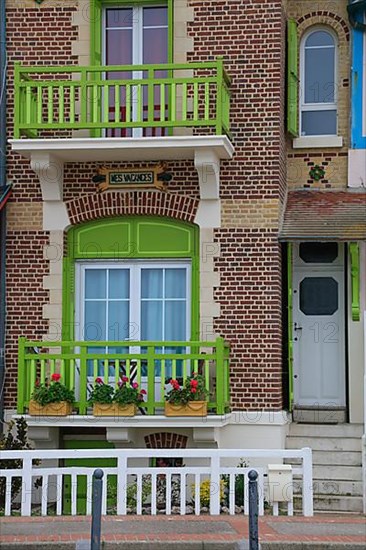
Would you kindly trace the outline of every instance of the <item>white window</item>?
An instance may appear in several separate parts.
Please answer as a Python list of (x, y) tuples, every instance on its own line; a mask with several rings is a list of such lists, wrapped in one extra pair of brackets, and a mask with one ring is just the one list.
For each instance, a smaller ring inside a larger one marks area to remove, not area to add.
[(300, 58), (300, 136), (322, 136), (337, 135), (337, 42), (336, 35), (329, 29), (321, 27), (315, 27), (306, 32), (301, 41)]
[(87, 341), (122, 341), (131, 340), (154, 341), (185, 341), (190, 339), (190, 295), (189, 280), (190, 265), (185, 262), (136, 262), (84, 262), (78, 264), (78, 295), (80, 299), (78, 310), (79, 339)]
[[(154, 6), (109, 7), (105, 8), (103, 20), (103, 57), (104, 65), (147, 65), (166, 64), (168, 60), (168, 6)], [(148, 87), (143, 85), (141, 105), (138, 104), (138, 86), (130, 86), (131, 113), (127, 113), (126, 106), (128, 93), (125, 86), (120, 86), (120, 108), (119, 119), (124, 122), (131, 116), (133, 121), (146, 120), (148, 113)], [(147, 128), (121, 129), (117, 128), (107, 132), (107, 136), (118, 137), (165, 135), (165, 130), (158, 128)], [(106, 79), (119, 80), (125, 81), (130, 79), (140, 81), (148, 77), (147, 71), (113, 71), (106, 74)], [(160, 120), (160, 86), (154, 86), (154, 120)], [(114, 87), (110, 88), (109, 120), (113, 121), (115, 116), (115, 107)], [(155, 77), (166, 78), (168, 73), (164, 70), (154, 71)]]

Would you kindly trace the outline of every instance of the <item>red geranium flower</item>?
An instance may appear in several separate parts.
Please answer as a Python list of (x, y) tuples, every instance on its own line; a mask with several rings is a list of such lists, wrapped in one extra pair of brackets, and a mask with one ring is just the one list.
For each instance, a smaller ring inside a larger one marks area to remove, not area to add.
[(137, 384), (136, 382), (132, 384), (132, 387), (135, 389), (137, 389), (139, 385), (138, 386), (138, 382)]
[(95, 380), (96, 383), (99, 384), (103, 384), (103, 381), (101, 377), (97, 377)]
[(144, 395), (148, 394), (147, 393), (145, 389), (142, 389), (140, 393)]
[(191, 389), (191, 393), (196, 393), (197, 391), (197, 389), (193, 387)]
[(122, 376), (122, 382), (127, 383), (129, 381), (128, 377), (124, 376)]
[(58, 373), (54, 373), (53, 375), (52, 373), (51, 380), (55, 382), (59, 382), (61, 378), (61, 375)]

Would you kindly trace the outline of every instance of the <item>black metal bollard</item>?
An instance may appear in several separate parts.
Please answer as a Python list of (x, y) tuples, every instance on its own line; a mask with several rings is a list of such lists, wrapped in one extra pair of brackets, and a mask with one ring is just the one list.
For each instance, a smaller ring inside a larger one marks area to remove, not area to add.
[(259, 550), (258, 529), (258, 481), (257, 483), (258, 474), (255, 470), (251, 470), (248, 474), (249, 482), (249, 550)]
[(101, 550), (101, 522), (102, 500), (103, 478), (104, 472), (100, 469), (96, 469), (93, 474), (92, 501), (92, 512), (91, 535), (91, 550)]

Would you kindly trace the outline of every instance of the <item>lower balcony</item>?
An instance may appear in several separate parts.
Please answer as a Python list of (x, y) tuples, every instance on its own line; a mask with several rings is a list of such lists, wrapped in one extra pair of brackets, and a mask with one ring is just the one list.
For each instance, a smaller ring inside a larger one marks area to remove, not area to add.
[(136, 341), (111, 342), (83, 341), (40, 342), (19, 338), (18, 370), (18, 389), (17, 410), (18, 414), (26, 414), (36, 383), (45, 383), (56, 373), (60, 373), (62, 382), (70, 389), (74, 390), (76, 398), (71, 415), (74, 421), (86, 416), (92, 416), (92, 407), (88, 400), (96, 378), (100, 377), (107, 384), (117, 388), (123, 377), (127, 377), (131, 383), (137, 383), (145, 393), (144, 402), (139, 405), (135, 419), (150, 426), (156, 417), (164, 414), (165, 395), (170, 387), (169, 381), (176, 378), (181, 386), (192, 373), (200, 373), (204, 378), (207, 395), (208, 416), (224, 415), (229, 412), (229, 345), (220, 337), (213, 342), (201, 341), (170, 342)]

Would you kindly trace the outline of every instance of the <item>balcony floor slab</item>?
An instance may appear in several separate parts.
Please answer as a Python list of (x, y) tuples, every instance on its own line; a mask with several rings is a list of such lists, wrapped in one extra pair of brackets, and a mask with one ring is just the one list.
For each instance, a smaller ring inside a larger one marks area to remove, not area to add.
[[(51, 416), (53, 417), (23, 415), (29, 427), (49, 427), (50, 425), (61, 428), (69, 427), (76, 428), (82, 428), (98, 426), (104, 428), (112, 428), (118, 425), (125, 428), (209, 428), (213, 428), (226, 426), (230, 423), (231, 413), (223, 415), (209, 415), (205, 417), (167, 417), (164, 415), (137, 415), (133, 417), (96, 417), (89, 415)], [(20, 418), (20, 415), (14, 415), (13, 419)]]
[(9, 140), (13, 150), (25, 157), (31, 159), (34, 154), (47, 154), (63, 162), (116, 162), (176, 160), (194, 159), (197, 151), (212, 150), (219, 159), (231, 159), (235, 150), (228, 137), (224, 135), (207, 135), (205, 136), (173, 136), (129, 138), (81, 138), (39, 139), (17, 139)]

